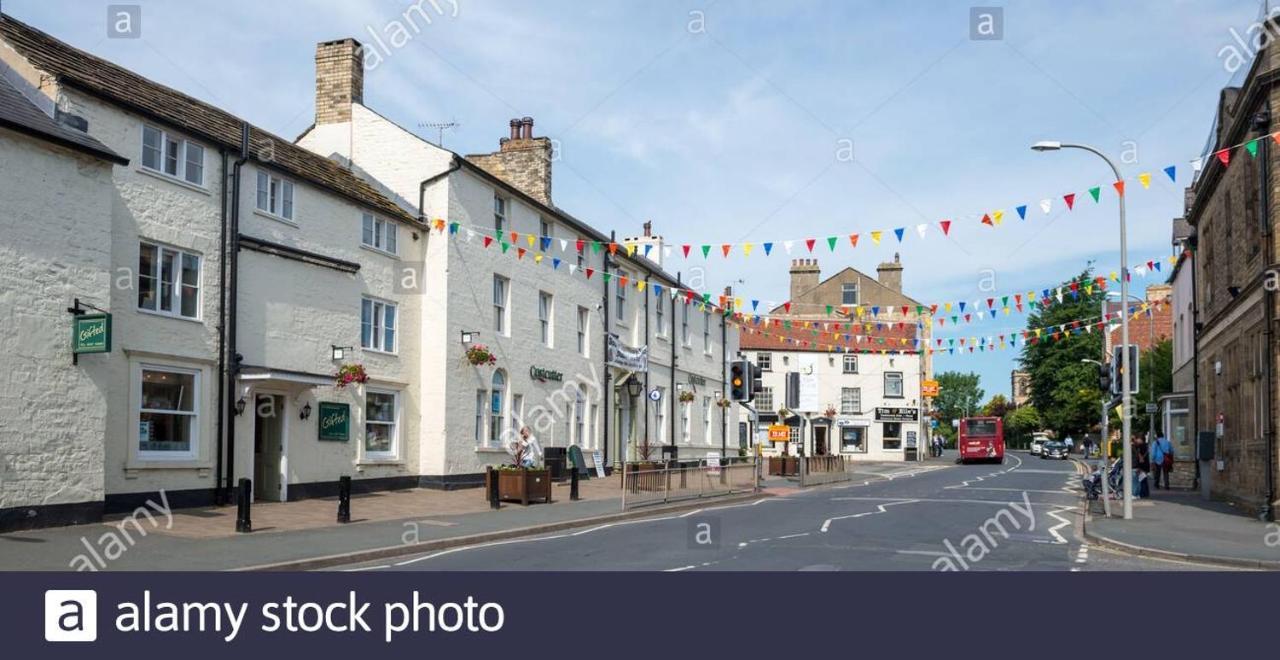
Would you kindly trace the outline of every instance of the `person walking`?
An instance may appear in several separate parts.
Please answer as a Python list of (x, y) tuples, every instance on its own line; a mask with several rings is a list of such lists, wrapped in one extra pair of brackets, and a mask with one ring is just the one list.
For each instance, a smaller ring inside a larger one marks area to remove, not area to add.
[(1070, 454), (1073, 450), (1074, 443), (1073, 438), (1068, 434), (1064, 442), (1065, 442), (1067, 454)]
[(1168, 490), (1170, 486), (1169, 480), (1171, 470), (1173, 466), (1173, 454), (1171, 444), (1166, 437), (1160, 434), (1152, 444), (1150, 451), (1151, 466), (1155, 476), (1155, 488), (1160, 489), (1163, 483), (1163, 488)]
[(1147, 481), (1151, 468), (1149, 449), (1143, 436), (1135, 435), (1132, 440), (1132, 459), (1135, 473), (1133, 488), (1135, 497), (1149, 497), (1149, 485)]

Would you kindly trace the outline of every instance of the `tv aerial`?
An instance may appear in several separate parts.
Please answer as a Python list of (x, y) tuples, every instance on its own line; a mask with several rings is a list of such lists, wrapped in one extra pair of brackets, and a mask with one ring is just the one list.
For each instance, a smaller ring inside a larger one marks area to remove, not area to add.
[(419, 123), (417, 127), (436, 130), (438, 135), (437, 146), (443, 147), (443, 132), (446, 130), (460, 127), (460, 123), (456, 121), (451, 121), (447, 122)]

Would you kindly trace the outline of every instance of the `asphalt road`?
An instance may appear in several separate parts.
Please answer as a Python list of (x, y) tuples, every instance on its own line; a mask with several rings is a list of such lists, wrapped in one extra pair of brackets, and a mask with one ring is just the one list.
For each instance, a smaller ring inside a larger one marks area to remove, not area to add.
[(997, 571), (1196, 570), (1196, 565), (1120, 555), (1082, 542), (1079, 477), (1073, 461), (1044, 460), (1020, 452), (1009, 455), (1003, 465), (906, 464), (885, 476), (862, 475), (847, 484), (781, 492), (780, 496), (639, 520), (434, 552), (387, 561), (341, 567), (336, 570), (417, 571), (517, 570), (548, 571), (597, 570), (667, 571), (771, 571), (970, 570)]

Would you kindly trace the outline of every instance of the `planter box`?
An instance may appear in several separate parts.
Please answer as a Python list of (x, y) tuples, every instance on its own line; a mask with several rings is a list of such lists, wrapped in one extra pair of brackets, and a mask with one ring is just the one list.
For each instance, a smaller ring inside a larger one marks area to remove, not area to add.
[(543, 469), (525, 469), (515, 470), (503, 469), (486, 472), (486, 494), (490, 492), (492, 475), (497, 475), (499, 501), (516, 502), (526, 505), (533, 503), (551, 503), (552, 483), (549, 470)]

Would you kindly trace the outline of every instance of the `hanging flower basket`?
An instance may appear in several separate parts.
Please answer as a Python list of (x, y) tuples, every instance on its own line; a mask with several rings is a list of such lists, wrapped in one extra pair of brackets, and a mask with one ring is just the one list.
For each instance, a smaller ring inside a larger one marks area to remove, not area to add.
[(732, 402), (728, 399), (722, 398), (717, 401), (716, 405), (723, 409), (728, 409), (731, 405)]
[(690, 403), (695, 400), (695, 396), (693, 392), (686, 390), (680, 392), (678, 399), (681, 403)]
[(825, 416), (829, 418), (834, 418), (837, 414), (837, 409), (833, 406), (828, 406), (825, 411)]
[(368, 382), (368, 376), (362, 364), (344, 364), (335, 375), (335, 386), (340, 389), (344, 388), (349, 384), (353, 383), (362, 384)]
[(496, 364), (497, 357), (484, 344), (474, 344), (467, 348), (465, 358), (468, 363), (473, 366), (491, 366)]

